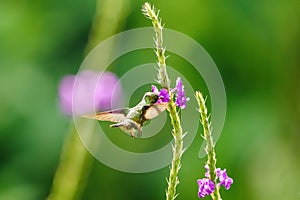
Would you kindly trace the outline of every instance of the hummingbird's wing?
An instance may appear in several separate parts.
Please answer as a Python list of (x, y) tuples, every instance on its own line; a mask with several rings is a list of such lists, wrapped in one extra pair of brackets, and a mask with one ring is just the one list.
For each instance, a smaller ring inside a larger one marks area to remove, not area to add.
[(119, 109), (108, 111), (95, 113), (93, 114), (87, 114), (82, 116), (86, 118), (94, 119), (102, 121), (117, 122), (121, 122), (125, 120), (127, 113), (128, 115), (129, 109), (127, 108), (123, 109)]
[(148, 120), (151, 119), (155, 118), (156, 117), (168, 107), (168, 103), (166, 102), (161, 102), (163, 103), (154, 104), (150, 106), (149, 107), (146, 111), (144, 117), (144, 118)]

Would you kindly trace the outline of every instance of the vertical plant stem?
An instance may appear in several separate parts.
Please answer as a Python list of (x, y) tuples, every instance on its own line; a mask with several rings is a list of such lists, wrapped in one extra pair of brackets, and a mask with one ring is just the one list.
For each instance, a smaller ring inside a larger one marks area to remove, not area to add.
[(147, 2), (143, 5), (142, 10), (143, 14), (152, 21), (155, 33), (155, 52), (158, 60), (157, 62), (159, 69), (158, 80), (161, 86), (170, 90), (170, 83), (167, 72), (166, 67), (166, 62), (165, 49), (163, 46), (163, 27), (161, 24), (161, 19), (158, 18), (158, 14), (159, 12), (156, 13), (154, 6), (152, 8), (151, 5)]
[[(166, 194), (166, 200), (173, 200), (177, 197), (176, 191), (176, 187), (179, 182), (178, 174), (181, 166), (181, 159), (183, 152), (183, 136), (180, 119), (177, 110), (176, 106), (173, 99), (173, 94), (171, 93), (170, 103), (169, 101), (168, 109), (172, 124), (173, 128), (172, 133), (174, 140), (173, 151), (173, 155), (168, 182), (168, 186)], [(158, 11), (157, 14), (153, 5), (153, 7), (147, 2), (143, 5), (142, 10), (143, 14), (152, 21), (155, 33), (155, 50), (158, 61), (159, 74), (158, 75), (158, 80), (161, 86), (168, 89), (170, 92), (170, 83), (167, 72), (166, 67), (166, 62), (165, 49), (163, 46), (163, 26), (161, 25), (161, 21), (158, 17)]]
[(167, 190), (166, 197), (167, 200), (171, 200), (175, 199), (177, 195), (176, 192), (176, 187), (179, 182), (178, 173), (180, 169), (181, 165), (181, 159), (183, 152), (183, 136), (180, 119), (178, 114), (176, 110), (176, 106), (173, 100), (172, 95), (169, 104), (168, 108), (171, 121), (173, 127), (172, 134), (174, 138), (173, 155), (169, 177), (168, 182), (168, 186)]
[(70, 131), (65, 140), (63, 148), (61, 155), (60, 162), (55, 175), (51, 192), (47, 200), (62, 200), (60, 199), (69, 200), (80, 199), (80, 194), (84, 187), (86, 182), (85, 180), (88, 176), (92, 163), (92, 159), (91, 157), (85, 148), (81, 143), (76, 130), (73, 123), (71, 123)]
[(198, 103), (200, 115), (201, 115), (201, 119), (200, 120), (203, 126), (203, 132), (204, 130), (203, 137), (206, 142), (206, 147), (205, 149), (208, 156), (207, 164), (209, 169), (209, 174), (210, 178), (214, 183), (215, 187), (216, 186), (215, 190), (211, 195), (212, 199), (215, 200), (221, 200), (221, 197), (219, 191), (219, 187), (217, 186), (216, 165), (217, 160), (216, 159), (216, 155), (214, 147), (213, 137), (212, 136), (211, 125), (209, 121), (209, 118), (207, 114), (207, 109), (205, 104), (205, 100), (201, 92), (197, 91), (196, 92), (196, 98)]
[[(75, 128), (73, 122), (71, 122), (71, 127), (63, 145), (60, 162), (56, 171), (51, 191), (48, 197), (48, 200), (68, 200), (81, 199), (81, 194), (84, 189), (93, 161), (91, 156), (82, 144), (78, 136)], [(87, 53), (101, 41), (112, 34), (116, 33), (117, 29), (124, 23), (124, 18), (127, 16), (128, 12), (126, 0), (97, 0), (96, 14), (95, 15), (90, 33), (89, 40), (85, 50)]]
[(89, 36), (87, 46), (86, 44), (85, 54), (86, 54), (98, 44), (105, 39), (116, 33), (121, 29), (128, 14), (129, 8), (129, 4), (128, 0), (97, 0), (96, 5), (96, 9), (95, 14)]

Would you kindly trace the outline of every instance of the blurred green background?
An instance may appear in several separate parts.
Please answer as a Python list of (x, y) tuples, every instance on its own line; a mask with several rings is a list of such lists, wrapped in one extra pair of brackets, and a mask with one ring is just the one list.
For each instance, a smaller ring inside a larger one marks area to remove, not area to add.
[[(218, 0), (208, 1), (191, 0), (187, 1), (172, 0), (174, 1), (151, 1), (161, 10), (160, 14), (167, 28), (179, 31), (197, 40), (213, 58), (221, 73), (227, 93), (227, 115), (224, 128), (216, 147), (219, 167), (226, 168), (229, 175), (235, 180), (230, 191), (221, 190), (222, 199), (300, 199), (299, 169), (300, 137), (300, 7), (299, 0), (225, 1)], [(70, 124), (70, 119), (59, 111), (57, 90), (59, 82), (64, 75), (76, 73), (85, 55), (96, 43), (88, 39), (96, 11), (103, 27), (93, 32), (95, 37), (100, 41), (117, 32), (139, 27), (151, 26), (150, 22), (144, 18), (140, 11), (143, 1), (123, 0), (108, 1), (52, 0), (39, 1), (35, 0), (0, 1), (0, 156), (0, 200), (34, 200), (45, 199), (50, 192), (53, 178)], [(154, 172), (143, 174), (130, 174), (117, 171), (95, 161), (90, 169), (86, 184), (79, 199), (164, 199), (169, 167)], [(203, 177), (205, 159), (198, 160), (197, 156), (201, 141), (200, 136), (184, 154), (182, 168), (180, 172), (179, 199), (198, 199), (196, 179)], [(124, 64), (137, 61), (144, 62), (142, 55), (121, 63)], [(111, 29), (108, 15), (117, 21), (117, 26)], [(119, 75), (125, 72), (123, 68), (112, 67), (113, 71)], [(149, 51), (146, 62), (155, 59), (153, 51)], [(172, 56), (167, 60), (172, 62)]]

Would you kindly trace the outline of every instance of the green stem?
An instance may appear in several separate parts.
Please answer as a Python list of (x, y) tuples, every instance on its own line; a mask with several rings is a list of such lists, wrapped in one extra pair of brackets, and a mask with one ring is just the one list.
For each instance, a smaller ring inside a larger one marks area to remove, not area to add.
[[(93, 160), (83, 145), (82, 145), (75, 128), (72, 122), (69, 134), (67, 136), (64, 143), (60, 161), (54, 178), (52, 188), (48, 198), (48, 200), (69, 200), (80, 199), (83, 190), (87, 180)], [(116, 33), (118, 28), (124, 23), (124, 20), (128, 13), (128, 3), (124, 0), (97, 0), (97, 6), (95, 15), (89, 37), (89, 40), (85, 50), (87, 53), (101, 41), (107, 37)], [(110, 52), (110, 49), (106, 50)]]
[(89, 154), (85, 148), (81, 143), (76, 130), (73, 123), (71, 124), (70, 130), (65, 140), (61, 156), (60, 162), (55, 175), (51, 192), (47, 200), (70, 200), (79, 199), (81, 191), (82, 191), (85, 185), (84, 184), (89, 172), (93, 161)]
[(93, 21), (85, 51), (85, 54), (88, 54), (90, 51), (92, 49), (102, 41), (107, 38), (116, 33), (121, 29), (128, 14), (128, 11), (130, 6), (128, 1), (126, 0), (97, 0), (96, 5), (96, 9)]
[(152, 8), (151, 5), (147, 2), (143, 5), (142, 10), (143, 14), (152, 21), (155, 33), (155, 50), (158, 61), (157, 60), (159, 68), (158, 80), (161, 86), (170, 90), (170, 83), (167, 72), (166, 67), (166, 62), (165, 49), (163, 46), (163, 27), (161, 24), (161, 19), (158, 18), (158, 11), (156, 15), (156, 12), (154, 6)]
[(180, 119), (178, 114), (176, 110), (176, 106), (173, 100), (173, 98), (171, 98), (168, 108), (171, 121), (173, 127), (172, 134), (174, 138), (173, 155), (173, 157), (171, 165), (170, 173), (168, 181), (168, 186), (166, 195), (166, 199), (168, 200), (172, 200), (176, 198), (176, 187), (178, 183), (179, 185), (178, 173), (180, 169), (181, 165), (181, 159), (183, 152), (183, 136)]
[[(176, 187), (179, 182), (178, 174), (181, 166), (181, 159), (183, 152), (183, 134), (180, 119), (177, 110), (176, 106), (173, 100), (173, 94), (171, 94), (170, 101), (168, 107), (169, 114), (171, 119), (171, 122), (173, 127), (172, 134), (174, 138), (173, 155), (170, 171), (168, 182), (168, 186), (166, 194), (166, 200), (173, 200), (177, 197), (176, 191)], [(153, 5), (153, 7), (147, 2), (143, 5), (142, 10), (143, 14), (152, 21), (155, 33), (155, 50), (158, 61), (159, 74), (158, 75), (158, 80), (161, 86), (168, 89), (170, 92), (170, 83), (166, 68), (166, 62), (165, 49), (163, 46), (163, 26), (161, 25), (161, 21), (158, 17), (158, 11), (157, 14)]]
[(201, 92), (197, 91), (196, 90), (196, 95), (195, 95), (198, 102), (200, 115), (201, 115), (201, 122), (203, 126), (203, 132), (204, 130), (203, 137), (206, 142), (206, 147), (205, 149), (208, 156), (207, 164), (209, 168), (209, 177), (214, 183), (216, 187), (215, 190), (211, 195), (212, 199), (215, 200), (221, 200), (221, 197), (219, 191), (219, 187), (217, 187), (216, 165), (217, 160), (216, 159), (216, 155), (214, 147), (213, 139), (211, 129), (211, 125), (209, 121), (209, 118), (207, 114), (207, 109), (205, 104), (205, 100)]

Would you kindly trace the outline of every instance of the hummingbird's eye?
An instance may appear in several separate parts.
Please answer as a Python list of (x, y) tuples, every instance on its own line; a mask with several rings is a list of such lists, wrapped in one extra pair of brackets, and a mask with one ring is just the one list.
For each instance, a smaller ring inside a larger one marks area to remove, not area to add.
[(148, 101), (152, 98), (151, 97), (150, 95), (146, 95), (145, 98), (146, 101)]
[(158, 99), (158, 95), (148, 94), (147, 93), (144, 97), (144, 99), (147, 103), (151, 103), (151, 104), (156, 102)]

